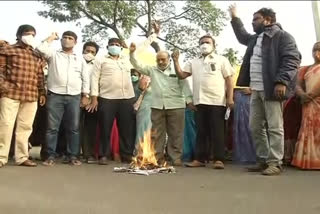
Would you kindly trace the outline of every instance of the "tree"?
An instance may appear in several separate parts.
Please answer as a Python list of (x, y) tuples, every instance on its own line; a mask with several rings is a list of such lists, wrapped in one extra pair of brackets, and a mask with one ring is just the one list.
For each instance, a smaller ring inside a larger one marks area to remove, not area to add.
[[(173, 1), (155, 0), (150, 0), (138, 1), (134, 0), (126, 1), (122, 0), (106, 1), (95, 1), (91, 0), (87, 1), (65, 0), (60, 1), (42, 0), (41, 2), (47, 6), (47, 10), (37, 12), (39, 15), (54, 21), (64, 22), (75, 21), (79, 25), (86, 19), (91, 22), (82, 28), (83, 40), (95, 39), (96, 41), (102, 38), (106, 38), (112, 30), (119, 38), (123, 40), (129, 37), (134, 29), (137, 27), (142, 31), (140, 36), (147, 37), (151, 34), (152, 30), (151, 23), (156, 20), (161, 25), (161, 35), (157, 38), (164, 42), (167, 49), (177, 48), (188, 57), (194, 56), (195, 52), (194, 48), (198, 46), (198, 38), (203, 34), (208, 33), (214, 36), (218, 36), (224, 26), (227, 19), (225, 13), (214, 5), (211, 1), (190, 0), (177, 2)], [(152, 46), (157, 52), (159, 49), (159, 45), (153, 42)]]
[(226, 48), (226, 50), (225, 48), (222, 55), (226, 57), (226, 59), (227, 57), (229, 61), (232, 66), (239, 65), (241, 61), (238, 57), (237, 54), (238, 56), (238, 51), (233, 50), (235, 49), (230, 48)]

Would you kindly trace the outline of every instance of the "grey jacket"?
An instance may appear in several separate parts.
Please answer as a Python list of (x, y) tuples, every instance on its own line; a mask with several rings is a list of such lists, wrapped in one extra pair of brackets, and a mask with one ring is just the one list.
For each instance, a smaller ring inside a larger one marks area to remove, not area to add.
[[(285, 100), (291, 94), (295, 84), (294, 80), (301, 62), (301, 54), (297, 48), (295, 40), (290, 34), (283, 30), (280, 24), (276, 23), (265, 28), (262, 44), (262, 70), (264, 89), (266, 99), (271, 100), (278, 100), (274, 95), (274, 86), (279, 83), (287, 86)], [(231, 22), (235, 35), (240, 43), (247, 46), (246, 52), (243, 58), (243, 62), (241, 66), (237, 84), (239, 86), (244, 86), (248, 87), (250, 84), (250, 59), (253, 53), (253, 49), (255, 45), (258, 36), (257, 34), (251, 35), (245, 29), (242, 22), (239, 18), (233, 18)]]

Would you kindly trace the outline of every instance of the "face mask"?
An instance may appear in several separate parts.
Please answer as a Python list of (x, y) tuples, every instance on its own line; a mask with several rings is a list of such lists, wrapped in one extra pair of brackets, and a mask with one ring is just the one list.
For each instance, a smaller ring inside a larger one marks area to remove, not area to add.
[(85, 54), (83, 54), (84, 59), (88, 62), (92, 61), (93, 59), (94, 61), (95, 56), (93, 54), (89, 53)]
[(134, 75), (132, 76), (131, 77), (132, 82), (137, 82), (139, 79), (139, 77)]
[(36, 42), (34, 36), (30, 35), (25, 35), (27, 36), (23, 36), (21, 37), (21, 41), (25, 44), (30, 46), (34, 48), (36, 47)]
[(200, 46), (200, 50), (202, 54), (208, 54), (212, 52), (213, 50), (213, 46), (209, 44), (205, 43), (201, 45)]
[(112, 56), (116, 56), (120, 55), (120, 54), (122, 50), (122, 48), (118, 46), (114, 45), (110, 46), (108, 46), (108, 50), (109, 54), (114, 55)]
[(72, 40), (62, 40), (61, 43), (62, 47), (66, 48), (70, 48), (74, 47), (75, 44), (74, 43)]

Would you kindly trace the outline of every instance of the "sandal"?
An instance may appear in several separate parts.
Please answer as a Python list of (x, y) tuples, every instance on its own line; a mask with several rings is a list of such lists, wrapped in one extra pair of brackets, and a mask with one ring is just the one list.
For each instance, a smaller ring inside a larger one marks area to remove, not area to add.
[(281, 166), (269, 165), (266, 169), (262, 171), (262, 175), (271, 176), (275, 175), (279, 175), (283, 170)]
[(5, 164), (1, 162), (0, 163), (0, 168), (2, 168)]
[(223, 162), (221, 161), (215, 161), (213, 165), (213, 168), (216, 169), (224, 169), (225, 168)]
[(55, 165), (55, 161), (51, 159), (49, 159), (45, 161), (42, 163), (44, 166), (54, 166)]
[(79, 166), (83, 163), (81, 161), (76, 159), (72, 159), (70, 162), (71, 165), (75, 166)]

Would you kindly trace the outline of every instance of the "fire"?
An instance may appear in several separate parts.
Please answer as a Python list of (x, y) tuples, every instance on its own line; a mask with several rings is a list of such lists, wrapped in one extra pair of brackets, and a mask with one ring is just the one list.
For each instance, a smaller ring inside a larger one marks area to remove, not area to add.
[(133, 160), (130, 165), (132, 169), (133, 168), (147, 170), (157, 168), (161, 167), (158, 164), (155, 154), (154, 144), (151, 141), (151, 130), (149, 130), (144, 133), (144, 137), (140, 141), (138, 147), (137, 155), (133, 158)]

